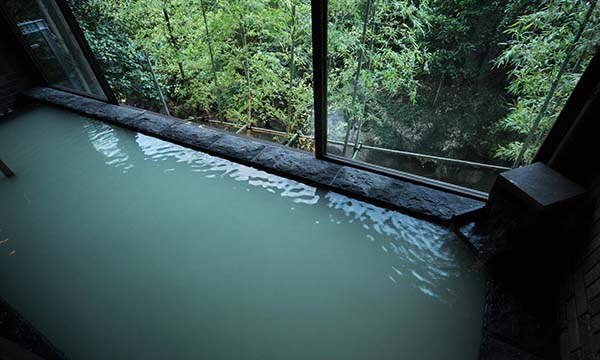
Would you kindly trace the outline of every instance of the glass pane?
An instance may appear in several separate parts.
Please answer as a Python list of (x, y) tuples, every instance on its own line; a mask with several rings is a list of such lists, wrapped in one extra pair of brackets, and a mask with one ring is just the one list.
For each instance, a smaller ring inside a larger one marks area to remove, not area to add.
[(328, 149), (331, 153), (484, 191), (489, 190), (496, 175), (503, 170), (530, 162), (592, 56), (600, 35), (597, 31), (600, 13), (594, 2), (564, 0), (542, 1), (503, 0), (499, 1), (449, 0), (418, 1), (348, 0), (330, 0), (329, 4)]
[(5, 6), (9, 14), (13, 19), (35, 58), (51, 85), (56, 85), (91, 94), (106, 99), (105, 95), (73, 35), (60, 10), (54, 0), (13, 0), (5, 2)]
[(246, 1), (236, 0), (132, 0), (127, 2), (110, 0), (68, 0), (70, 5), (115, 94), (122, 103), (164, 113), (259, 138), (305, 149), (313, 149), (312, 130), (312, 53), (310, 0), (273, 1), (269, 0)]

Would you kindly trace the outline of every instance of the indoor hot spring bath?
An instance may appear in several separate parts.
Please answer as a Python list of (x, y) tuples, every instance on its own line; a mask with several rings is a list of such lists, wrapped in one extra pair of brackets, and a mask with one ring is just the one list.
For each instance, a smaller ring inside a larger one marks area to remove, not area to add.
[(53, 107), (34, 107), (0, 121), (0, 155), (17, 175), (12, 178), (0, 177), (0, 296), (70, 359), (378, 359), (463, 360), (479, 358), (486, 275), (472, 251), (446, 228), (323, 189), (316, 188)]

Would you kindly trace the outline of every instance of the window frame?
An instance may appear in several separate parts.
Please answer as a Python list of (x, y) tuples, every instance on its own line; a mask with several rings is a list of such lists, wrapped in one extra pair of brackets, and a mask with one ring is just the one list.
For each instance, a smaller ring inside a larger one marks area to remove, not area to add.
[(327, 85), (328, 45), (328, 0), (311, 0), (312, 16), (313, 60), (314, 106), (315, 150), (315, 158), (387, 176), (447, 192), (482, 201), (487, 201), (488, 197), (487, 193), (464, 187), (385, 167), (342, 157), (337, 155), (328, 154), (327, 149), (327, 95), (328, 89)]
[[(488, 201), (488, 193), (417, 175), (327, 153), (327, 125), (328, 59), (328, 0), (311, 0), (312, 41), (313, 57), (313, 84), (315, 157), (319, 159), (425, 186), (435, 189), (482, 201)], [(54, 0), (105, 95), (106, 99), (92, 94), (50, 83), (13, 19), (0, 3), (0, 12), (18, 40), (37, 71), (38, 77), (43, 80), (46, 86), (112, 104), (120, 105), (85, 37), (81, 28), (66, 0)], [(589, 98), (595, 90), (600, 71), (600, 48), (599, 48), (568, 100), (536, 155), (534, 161), (548, 162)]]
[(60, 13), (63, 17), (77, 44), (83, 55), (84, 59), (90, 67), (104, 94), (105, 98), (83, 91), (51, 83), (28, 45), (23, 35), (19, 29), (13, 17), (6, 10), (2, 4), (0, 4), (0, 14), (11, 29), (13, 34), (17, 39), (27, 56), (34, 66), (37, 73), (37, 77), (42, 80), (45, 86), (108, 103), (113, 104), (118, 104), (118, 101), (106, 79), (102, 70), (72, 12), (66, 1), (67, 0), (51, 0), (55, 3)]
[(595, 53), (575, 87), (557, 118), (537, 152), (534, 158), (533, 162), (551, 163), (552, 159), (578, 117), (582, 113), (588, 102), (600, 88), (600, 46), (598, 46)]
[[(316, 158), (402, 180), (470, 198), (483, 201), (488, 201), (488, 193), (449, 183), (413, 174), (332, 154), (327, 153), (327, 96), (328, 34), (328, 0), (311, 0), (312, 10), (314, 101), (315, 154)], [(600, 48), (598, 48), (590, 63), (584, 72), (552, 127), (548, 135), (536, 153), (533, 162), (539, 162), (548, 163), (585, 105), (586, 101), (594, 93), (600, 74)]]

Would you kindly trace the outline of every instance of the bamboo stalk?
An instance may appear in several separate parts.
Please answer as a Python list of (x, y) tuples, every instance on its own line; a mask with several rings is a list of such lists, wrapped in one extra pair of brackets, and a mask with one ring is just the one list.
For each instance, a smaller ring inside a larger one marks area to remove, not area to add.
[[(174, 33), (173, 29), (167, 9), (167, 0), (163, 0), (163, 4), (162, 8), (163, 12), (163, 16), (166, 24), (170, 41), (175, 51), (179, 52), (182, 49), (177, 38)], [(178, 66), (182, 79), (185, 79), (185, 75), (183, 65), (179, 60)]]
[[(355, 75), (354, 82), (354, 86), (352, 98), (351, 105), (350, 109), (353, 110), (355, 105), (358, 88), (362, 66), (364, 52), (363, 49), (365, 44), (370, 13), (372, 0), (367, 0), (367, 3), (363, 25), (361, 44), (361, 48), (359, 50), (359, 56), (357, 68)], [(347, 126), (342, 153), (343, 156), (346, 156), (347, 148), (348, 143), (351, 129), (354, 124), (354, 117), (355, 116), (351, 115)]]
[(158, 80), (154, 71), (152, 63), (148, 54), (144, 49), (143, 53), (146, 59), (151, 75), (153, 81), (156, 88), (164, 110), (166, 115), (170, 116), (170, 112), (168, 108), (167, 103), (160, 87)]
[(242, 47), (244, 54), (244, 69), (246, 81), (247, 91), (247, 118), (246, 123), (249, 127), (251, 124), (252, 100), (251, 86), (251, 82), (249, 73), (248, 54), (246, 47), (247, 47), (247, 40), (245, 24), (244, 14), (242, 11), (240, 22), (241, 20), (240, 27)]
[(436, 93), (433, 102), (434, 107), (439, 97), (440, 92), (443, 82), (443, 77), (444, 79), (443, 73), (442, 73)]
[(291, 0), (291, 44), (290, 49), (289, 82), (288, 106), (287, 110), (288, 132), (291, 132), (291, 127), (293, 115), (293, 81), (295, 69), (295, 41), (296, 27), (295, 23), (296, 19), (296, 4), (295, 0)]
[(352, 160), (356, 160), (356, 159), (362, 148), (362, 143), (360, 143), (356, 146), (354, 146), (354, 151), (352, 156)]
[(218, 85), (217, 69), (215, 59), (211, 35), (209, 29), (206, 15), (206, 11), (203, 0), (200, 0), (200, 5), (202, 13), (205, 29), (211, 64), (211, 68), (213, 76), (214, 89), (217, 102), (217, 112), (218, 120), (222, 122), (223, 120), (221, 106), (221, 96), (220, 89)]
[[(366, 91), (363, 94), (363, 98), (362, 119), (358, 120), (358, 125), (355, 136), (354, 147), (355, 152), (352, 158), (354, 159), (357, 154), (356, 149), (357, 151), (357, 146), (361, 146), (359, 143), (360, 134), (363, 126), (367, 121), (367, 101), (368, 99)], [(369, 51), (373, 52), (374, 42), (374, 36), (372, 36), (370, 42), (369, 47)], [(371, 69), (372, 60), (372, 56), (369, 57), (366, 68)], [(371, 21), (372, 32), (374, 27), (374, 22)]]
[(290, 146), (300, 135), (299, 131), (298, 133), (297, 131), (285, 144), (285, 146)]

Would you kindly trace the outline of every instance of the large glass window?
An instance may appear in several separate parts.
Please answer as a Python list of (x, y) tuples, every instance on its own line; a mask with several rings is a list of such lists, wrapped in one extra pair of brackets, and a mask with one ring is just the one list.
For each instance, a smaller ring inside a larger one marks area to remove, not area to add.
[[(599, 42), (600, 9), (594, 1), (550, 0), (392, 0), (333, 0), (313, 3), (319, 6), (327, 4), (327, 98), (327, 140), (314, 139), (315, 120), (320, 124), (320, 105), (314, 106), (313, 87), (320, 77), (313, 74), (311, 23), (311, 4), (308, 0), (67, 0), (120, 102), (311, 151), (325, 143), (325, 156), (396, 170), (483, 191), (489, 191), (498, 173), (530, 162), (564, 105)], [(53, 1), (47, 0), (10, 1), (8, 6), (52, 83), (94, 93), (102, 92)]]
[(102, 66), (109, 82), (120, 102), (268, 140), (305, 149), (312, 149), (312, 54), (310, 0), (273, 1), (269, 0), (136, 0), (124, 1), (102, 0), (68, 0), (92, 49)]
[(328, 6), (328, 154), (340, 156), (485, 191), (489, 190), (497, 173), (505, 169), (530, 162), (592, 56), (600, 38), (598, 27), (600, 12), (595, 6), (595, 1), (545, 0), (516, 1), (444, 0), (421, 1), (401, 0), (330, 0)]
[(2, 3), (5, 9), (14, 22), (25, 41), (44, 76), (51, 85), (67, 88), (93, 95), (106, 100), (107, 98), (66, 21), (54, 0), (13, 0)]

